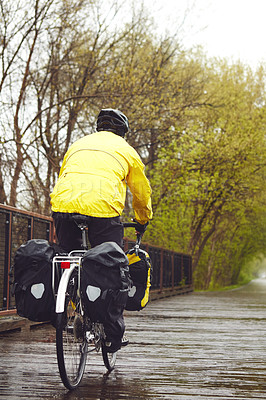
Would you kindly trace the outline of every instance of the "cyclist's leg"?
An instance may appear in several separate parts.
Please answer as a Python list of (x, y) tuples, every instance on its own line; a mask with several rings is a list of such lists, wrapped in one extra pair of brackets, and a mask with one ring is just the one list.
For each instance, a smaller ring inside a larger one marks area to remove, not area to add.
[(123, 249), (123, 243), (124, 229), (119, 216), (116, 217), (106, 218), (91, 217), (90, 222), (88, 228), (89, 241), (90, 241), (92, 247), (93, 247), (102, 243), (110, 241), (116, 242)]
[(81, 246), (82, 244), (81, 231), (73, 219), (71, 219), (71, 214), (63, 213), (57, 213), (53, 212), (53, 217), (55, 225), (57, 238), (58, 238), (59, 245), (64, 251), (69, 252), (73, 250), (78, 250), (82, 248)]
[[(88, 227), (88, 234), (91, 245), (93, 247), (105, 242), (111, 241), (116, 242), (123, 250), (123, 245), (124, 229), (119, 216), (118, 217), (106, 218), (101, 218), (91, 217)], [(115, 352), (121, 348), (121, 343), (122, 339), (125, 329), (125, 325), (122, 313), (116, 322), (109, 321), (104, 323), (104, 327), (106, 338), (106, 344), (111, 343), (110, 352)]]

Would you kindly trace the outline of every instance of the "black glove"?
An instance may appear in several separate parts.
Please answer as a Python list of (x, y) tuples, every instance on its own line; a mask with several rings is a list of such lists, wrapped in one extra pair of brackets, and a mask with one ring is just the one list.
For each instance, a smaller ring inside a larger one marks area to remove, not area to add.
[(141, 224), (135, 220), (133, 220), (136, 224), (137, 225), (135, 229), (136, 229), (136, 232), (143, 234), (146, 230), (149, 223), (150, 222), (144, 223), (146, 224)]

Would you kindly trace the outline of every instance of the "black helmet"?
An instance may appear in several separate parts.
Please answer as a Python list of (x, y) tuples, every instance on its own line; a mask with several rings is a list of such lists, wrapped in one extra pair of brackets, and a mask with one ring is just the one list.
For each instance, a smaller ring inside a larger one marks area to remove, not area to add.
[(97, 131), (101, 131), (105, 130), (110, 131), (120, 136), (124, 137), (126, 133), (127, 133), (129, 129), (129, 125), (127, 117), (120, 111), (119, 110), (108, 108), (110, 109), (102, 109), (99, 114), (97, 120)]

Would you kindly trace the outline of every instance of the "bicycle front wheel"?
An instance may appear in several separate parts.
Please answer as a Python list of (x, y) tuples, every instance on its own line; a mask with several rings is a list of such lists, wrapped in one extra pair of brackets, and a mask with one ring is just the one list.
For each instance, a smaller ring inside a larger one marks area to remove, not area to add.
[(103, 361), (105, 366), (109, 372), (113, 370), (115, 366), (116, 361), (116, 357), (117, 353), (108, 353), (103, 345), (102, 346), (102, 353)]
[(77, 270), (74, 270), (70, 276), (67, 285), (65, 300), (65, 308), (63, 313), (57, 315), (56, 343), (57, 353), (57, 358), (59, 370), (62, 381), (66, 388), (71, 390), (76, 388), (79, 384), (82, 378), (84, 372), (87, 355), (87, 351), (86, 328), (85, 330), (86, 323), (81, 314), (81, 302), (78, 293), (78, 275)]

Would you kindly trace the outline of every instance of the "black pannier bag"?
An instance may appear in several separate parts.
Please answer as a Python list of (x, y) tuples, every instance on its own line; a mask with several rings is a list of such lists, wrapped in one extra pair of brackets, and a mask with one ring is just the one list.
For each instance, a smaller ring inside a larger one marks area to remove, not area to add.
[(152, 270), (151, 261), (149, 256), (147, 252), (141, 249), (138, 249), (138, 256), (135, 252), (135, 247), (127, 252), (127, 256), (129, 261), (129, 269), (130, 277), (133, 283), (129, 292), (126, 306), (126, 310), (133, 311), (138, 311), (144, 308), (147, 304), (149, 300), (149, 292), (151, 284), (152, 276)]
[(121, 318), (126, 304), (130, 284), (128, 262), (128, 258), (120, 247), (114, 242), (106, 242), (94, 247), (86, 252), (83, 258), (81, 276), (81, 286), (84, 298), (85, 309), (92, 321), (97, 322), (115, 322)]
[(16, 306), (18, 315), (25, 317), (32, 321), (43, 322), (53, 320), (55, 311), (55, 301), (52, 289), (52, 259), (55, 254), (54, 248), (50, 245), (48, 241), (41, 239), (32, 239), (19, 247), (15, 254), (13, 268), (14, 278), (12, 294), (15, 295)]

